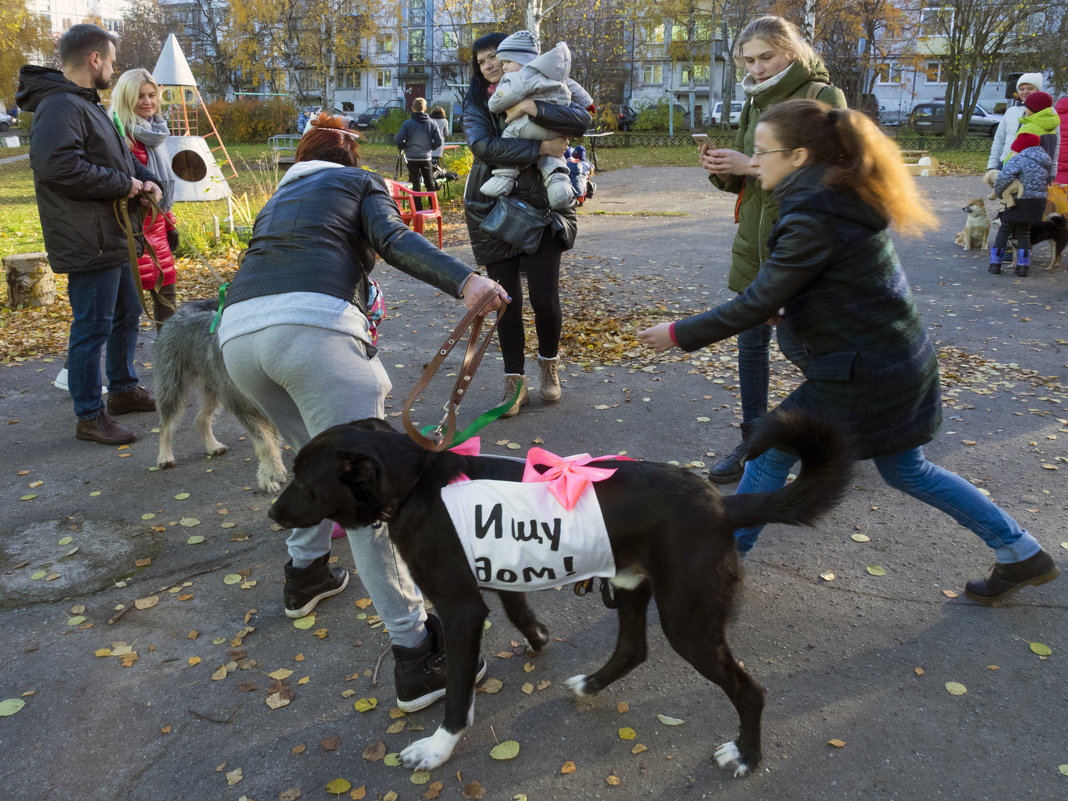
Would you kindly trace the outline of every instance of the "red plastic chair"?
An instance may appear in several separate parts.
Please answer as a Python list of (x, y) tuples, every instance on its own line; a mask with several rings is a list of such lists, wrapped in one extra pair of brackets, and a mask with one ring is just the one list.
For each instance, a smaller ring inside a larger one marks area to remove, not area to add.
[(413, 223), (415, 212), (414, 204), (411, 199), (405, 192), (410, 192), (406, 187), (395, 181), (388, 179), (384, 180), (397, 207), (400, 215), (405, 224), (411, 227)]
[(395, 184), (406, 200), (410, 204), (409, 208), (414, 210), (416, 207), (414, 199), (419, 198), (429, 202), (429, 207), (414, 211), (414, 218), (410, 221), (406, 221), (416, 233), (423, 234), (425, 225), (428, 220), (437, 220), (438, 243), (439, 249), (443, 247), (442, 213), (439, 204), (436, 192), (416, 192), (400, 184)]

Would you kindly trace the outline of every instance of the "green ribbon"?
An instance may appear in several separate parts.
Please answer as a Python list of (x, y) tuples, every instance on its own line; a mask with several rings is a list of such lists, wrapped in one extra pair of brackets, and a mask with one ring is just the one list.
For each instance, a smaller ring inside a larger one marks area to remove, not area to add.
[[(466, 427), (455, 435), (450, 447), (454, 447), (466, 441), (488, 425), (499, 418), (512, 407), (519, 397), (524, 387), (524, 382), (519, 382), (515, 395), (509, 400), (481, 414)], [(419, 429), (423, 435), (429, 437), (439, 426), (429, 424)]]
[(214, 333), (221, 318), (224, 306), (226, 290), (230, 284), (230, 282), (225, 282), (219, 286), (219, 303), (217, 312), (213, 320), (209, 330), (210, 333)]

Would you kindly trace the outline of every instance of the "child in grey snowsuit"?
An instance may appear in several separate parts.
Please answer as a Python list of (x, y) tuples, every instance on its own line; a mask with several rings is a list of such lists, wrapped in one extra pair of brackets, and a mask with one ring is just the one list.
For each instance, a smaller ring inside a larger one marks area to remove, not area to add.
[(1045, 209), (1051, 162), (1051, 158), (1042, 145), (1038, 135), (1031, 133), (1022, 133), (1017, 135), (1011, 147), (1014, 154), (1005, 164), (994, 184), (994, 190), (999, 196), (1013, 180), (1018, 179), (1023, 186), (1023, 193), (1016, 201), (1015, 206), (1000, 212), (1000, 227), (990, 252), (989, 273), (1000, 273), (1004, 250), (1011, 234), (1017, 250), (1015, 274), (1024, 278), (1028, 275), (1030, 254), (1030, 224), (1041, 221)]
[[(573, 97), (572, 87), (578, 90), (574, 98), (585, 105), (592, 105), (592, 100), (582, 87), (569, 79), (571, 53), (565, 43), (558, 43), (552, 50), (540, 55), (537, 40), (529, 31), (521, 30), (507, 37), (495, 52), (505, 73), (487, 104), (493, 113), (502, 113), (512, 106), (527, 98), (562, 105), (570, 104)], [(575, 202), (567, 164), (563, 159), (541, 155), (538, 164), (547, 192), (550, 207), (554, 209), (568, 208)], [(504, 138), (547, 140), (560, 135), (535, 123), (527, 115), (523, 115), (507, 125), (502, 134)], [(517, 167), (498, 167), (480, 189), (483, 194), (490, 197), (511, 194), (519, 171)]]

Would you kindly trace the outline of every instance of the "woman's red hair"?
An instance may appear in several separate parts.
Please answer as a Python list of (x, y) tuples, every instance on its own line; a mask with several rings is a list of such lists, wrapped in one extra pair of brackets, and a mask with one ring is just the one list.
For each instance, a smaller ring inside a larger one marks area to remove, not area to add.
[(295, 162), (309, 161), (313, 160), (328, 161), (352, 167), (358, 166), (359, 154), (359, 137), (357, 133), (348, 130), (348, 119), (344, 117), (319, 114), (308, 122), (309, 129), (300, 140), (295, 156)]

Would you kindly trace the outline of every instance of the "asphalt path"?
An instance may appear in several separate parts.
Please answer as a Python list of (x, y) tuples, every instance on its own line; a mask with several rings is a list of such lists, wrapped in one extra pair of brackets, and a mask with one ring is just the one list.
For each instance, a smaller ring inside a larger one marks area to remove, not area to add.
[[(728, 635), (734, 653), (767, 689), (763, 762), (754, 776), (738, 780), (716, 768), (711, 751), (735, 735), (737, 719), (726, 698), (667, 647), (651, 609), (648, 662), (594, 699), (574, 700), (564, 688), (567, 677), (593, 670), (611, 654), (617, 623), (595, 594), (581, 599), (568, 588), (540, 593), (531, 602), (555, 638), (536, 660), (524, 656), (495, 598), (482, 650), (495, 683), (477, 697), (475, 723), (446, 765), (421, 778), (383, 758), (437, 727), (441, 706), (395, 720), (388, 643), (357, 576), (344, 593), (320, 606), (309, 629), (299, 629), (282, 614), (283, 534), (265, 516), (272, 499), (255, 491), (255, 456), (235, 419), (221, 414), (215, 430), (232, 451), (209, 461), (201, 453), (190, 413), (176, 443), (177, 468), (156, 471), (155, 414), (123, 417), (144, 436), (124, 450), (76, 441), (70, 398), (49, 385), (60, 363), (39, 359), (0, 369), (0, 509), (0, 701), (19, 698), (26, 706), (0, 720), (0, 787), (5, 801), (51, 798), (271, 801), (298, 787), (302, 798), (329, 798), (327, 783), (342, 777), (352, 785), (340, 798), (477, 797), (497, 799), (764, 799), (797, 801), (1058, 798), (1068, 789), (1068, 670), (1068, 578), (1024, 591), (1001, 607), (987, 608), (964, 599), (963, 584), (989, 570), (990, 550), (951, 519), (884, 487), (870, 464), (860, 464), (844, 502), (814, 529), (769, 526), (748, 560), (740, 609)], [(989, 492), (1064, 563), (1066, 559), (1068, 260), (1052, 273), (1035, 266), (1029, 279), (986, 273), (986, 253), (962, 251), (952, 243), (965, 218), (961, 207), (984, 189), (977, 178), (920, 179), (939, 215), (940, 228), (919, 240), (899, 240), (899, 250), (928, 328), (944, 352), (945, 426), (926, 453)], [(564, 292), (584, 293), (594, 322), (617, 321), (628, 331), (644, 321), (691, 313), (725, 300), (734, 198), (711, 191), (700, 169), (635, 169), (598, 175), (598, 193), (582, 210), (579, 242), (564, 262)], [(659, 361), (597, 362), (571, 320), (562, 399), (551, 407), (536, 399), (519, 415), (486, 429), (483, 451), (520, 456), (535, 442), (556, 453), (616, 453), (702, 468), (736, 444), (740, 416), (731, 360), (708, 354)], [(395, 384), (388, 411), (394, 419), (431, 353), (462, 314), (460, 304), (388, 268), (381, 268), (390, 311), (382, 330), (383, 359)], [(493, 405), (502, 385), (500, 359), (491, 353), (480, 370), (465, 415)], [(146, 327), (138, 360), (150, 386), (153, 332)], [(521, 744), (517, 758), (495, 762), (489, 751), (508, 739)], [(274, 710), (267, 699), (280, 689), (292, 699)], [(775, 387), (789, 385), (788, 371), (777, 367)], [(416, 413), (430, 422), (435, 404), (427, 401)], [(359, 699), (375, 699), (375, 708), (357, 712)]]

